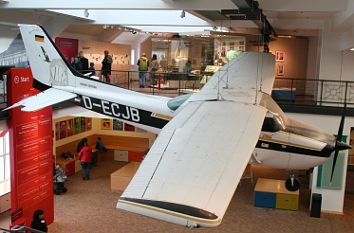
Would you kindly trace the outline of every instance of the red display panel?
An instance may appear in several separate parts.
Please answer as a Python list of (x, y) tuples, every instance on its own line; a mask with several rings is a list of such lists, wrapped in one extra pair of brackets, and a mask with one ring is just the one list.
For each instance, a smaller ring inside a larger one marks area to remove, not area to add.
[[(47, 224), (53, 223), (54, 219), (53, 179), (53, 163), (52, 110), (50, 106), (34, 112), (24, 112), (17, 108), (9, 110), (10, 119), (9, 121), (11, 169), (11, 205), (12, 225), (24, 224), (30, 226), (34, 211), (41, 208), (44, 211)], [(33, 78), (30, 68), (23, 69), (10, 69), (8, 77), (8, 104), (11, 105), (25, 98), (40, 92), (32, 87)]]
[(66, 60), (70, 63), (71, 63), (72, 59), (77, 56), (78, 52), (78, 41), (77, 39), (63, 38), (58, 37), (55, 39), (55, 43), (56, 45), (64, 56)]

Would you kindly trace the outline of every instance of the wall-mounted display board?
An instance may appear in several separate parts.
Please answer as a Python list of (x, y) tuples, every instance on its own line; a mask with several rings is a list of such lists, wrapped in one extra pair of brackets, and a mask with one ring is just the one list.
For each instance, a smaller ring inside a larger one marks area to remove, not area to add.
[(107, 118), (107, 119), (105, 118), (103, 119), (101, 119), (101, 129), (104, 130), (112, 130), (112, 119)]
[(116, 119), (113, 119), (113, 130), (119, 131), (123, 131), (124, 130), (123, 125), (124, 127), (124, 123), (123, 122)]
[(214, 55), (215, 59), (214, 64), (218, 64), (222, 65), (228, 62), (227, 57), (227, 53), (230, 51), (245, 51), (246, 40), (245, 37), (234, 37), (230, 38), (214, 39)]
[(64, 56), (66, 60), (70, 63), (72, 62), (73, 58), (77, 56), (78, 54), (78, 40), (76, 39), (64, 38), (56, 37), (55, 39), (55, 43), (56, 45)]
[(73, 118), (66, 120), (56, 122), (55, 127), (55, 139), (58, 140), (77, 134), (88, 131), (92, 129), (92, 120), (91, 118), (79, 117), (75, 117), (77, 118)]

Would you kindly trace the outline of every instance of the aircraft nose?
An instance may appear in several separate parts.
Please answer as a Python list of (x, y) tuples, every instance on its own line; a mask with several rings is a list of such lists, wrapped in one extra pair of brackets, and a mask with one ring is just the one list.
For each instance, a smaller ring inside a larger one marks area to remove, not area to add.
[(349, 145), (343, 142), (339, 141), (336, 142), (335, 150), (345, 150), (353, 148)]

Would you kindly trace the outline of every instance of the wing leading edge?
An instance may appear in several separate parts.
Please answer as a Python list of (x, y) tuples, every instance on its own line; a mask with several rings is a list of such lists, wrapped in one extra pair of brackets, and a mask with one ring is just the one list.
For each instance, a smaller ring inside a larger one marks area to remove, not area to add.
[(53, 88), (50, 88), (46, 90), (45, 91), (33, 96), (27, 98), (20, 101), (5, 109), (6, 110), (14, 108), (20, 106), (22, 106), (21, 110), (26, 112), (35, 111), (54, 104), (58, 103), (75, 98), (78, 95), (69, 92)]
[(118, 201), (117, 208), (123, 209), (148, 216), (187, 226), (215, 226), (219, 225), (257, 142), (264, 118), (266, 109), (258, 105), (248, 104), (231, 101), (196, 101), (188, 104), (162, 131), (129, 185)]

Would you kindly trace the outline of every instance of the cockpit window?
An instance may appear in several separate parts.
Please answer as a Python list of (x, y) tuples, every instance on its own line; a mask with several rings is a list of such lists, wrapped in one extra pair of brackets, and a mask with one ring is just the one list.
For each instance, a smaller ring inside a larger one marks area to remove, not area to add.
[(167, 105), (170, 109), (174, 111), (178, 109), (191, 95), (192, 94), (188, 94), (184, 95), (178, 96), (168, 101)]
[(275, 132), (286, 129), (285, 128), (285, 125), (283, 125), (283, 122), (278, 115), (270, 112), (267, 112), (266, 116), (263, 123), (262, 130), (262, 131), (269, 132)]

